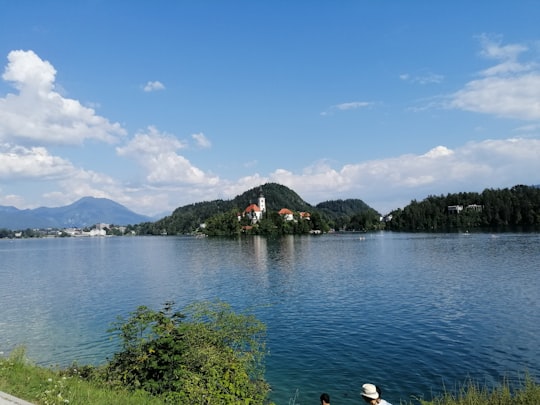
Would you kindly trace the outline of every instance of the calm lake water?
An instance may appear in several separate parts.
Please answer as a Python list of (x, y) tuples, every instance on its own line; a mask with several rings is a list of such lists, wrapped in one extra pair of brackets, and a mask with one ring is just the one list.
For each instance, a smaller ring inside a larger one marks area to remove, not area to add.
[(125, 315), (141, 304), (158, 309), (166, 300), (173, 300), (181, 307), (194, 301), (219, 298), (231, 304), (236, 311), (251, 310), (268, 326), (267, 380), (273, 385), (272, 399), (279, 405), (286, 404), (296, 395), (296, 405), (317, 403), (321, 391), (329, 392), (335, 404), (360, 404), (359, 390), (364, 381), (382, 385), (385, 399), (395, 404), (417, 397), (429, 398), (445, 386), (451, 389), (471, 378), (489, 386), (506, 378), (515, 383), (527, 373), (540, 382), (540, 234), (411, 234), (383, 232), (371, 234), (337, 234), (270, 239), (252, 237), (235, 240), (185, 237), (133, 237), (0, 240), (0, 351), (6, 354), (16, 345), (25, 344), (30, 358), (41, 365), (67, 365), (75, 360), (80, 364), (100, 364), (116, 349), (106, 330), (118, 315)]

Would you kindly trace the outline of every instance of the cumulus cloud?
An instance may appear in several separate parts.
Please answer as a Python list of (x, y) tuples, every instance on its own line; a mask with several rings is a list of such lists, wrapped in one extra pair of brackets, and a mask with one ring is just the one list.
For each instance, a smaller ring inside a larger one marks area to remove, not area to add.
[(196, 184), (202, 186), (215, 184), (219, 181), (218, 177), (208, 174), (191, 164), (189, 160), (176, 152), (179, 150), (185, 148), (185, 144), (169, 134), (160, 132), (154, 127), (148, 127), (146, 131), (137, 133), (134, 138), (125, 145), (116, 149), (119, 155), (132, 158), (140, 164), (147, 172), (146, 180), (152, 184)]
[(0, 140), (38, 145), (65, 144), (79, 144), (88, 138), (110, 143), (114, 142), (121, 136), (125, 135), (125, 130), (117, 123), (111, 123), (107, 119), (96, 114), (94, 109), (82, 106), (79, 101), (63, 97), (59, 92), (55, 91), (55, 83), (56, 71), (50, 62), (43, 60), (32, 51), (15, 50), (8, 53), (8, 63), (1, 78), (9, 83), (19, 92), (15, 94), (11, 93), (0, 99)]
[(540, 71), (536, 62), (523, 63), (519, 61), (519, 57), (529, 50), (526, 46), (518, 44), (503, 45), (494, 39), (484, 35), (481, 39), (482, 48), (481, 55), (487, 58), (497, 60), (497, 64), (479, 73), (480, 78), (468, 82), (465, 87), (452, 95), (449, 105), (452, 108), (494, 115), (502, 117), (535, 121), (540, 120)]
[(122, 194), (126, 191), (119, 182), (107, 175), (77, 167), (68, 160), (52, 154), (43, 147), (27, 147), (5, 144), (1, 144), (0, 149), (0, 180), (5, 182), (6, 187), (11, 183), (20, 184), (26, 182), (26, 187), (35, 182), (45, 189), (53, 189), (39, 196), (39, 201), (35, 205), (24, 196), (13, 194), (0, 195), (1, 204), (11, 203), (19, 208), (29, 207), (34, 208), (39, 205), (56, 206), (68, 204), (82, 197), (89, 196), (101, 197), (114, 199), (119, 202), (126, 200)]
[(156, 91), (165, 90), (165, 87), (161, 82), (157, 81), (149, 81), (144, 85), (143, 90), (146, 92), (151, 92)]
[(65, 178), (73, 173), (74, 169), (73, 165), (68, 161), (60, 157), (51, 155), (44, 147), (35, 147), (27, 148), (20, 146), (13, 146), (8, 144), (0, 145), (0, 179), (18, 180), (25, 179), (38, 179), (45, 180)]
[[(197, 201), (207, 201), (219, 198), (230, 199), (250, 189), (268, 182), (274, 182), (285, 185), (296, 191), (304, 199), (313, 204), (331, 199), (348, 198), (359, 198), (383, 214), (404, 206), (414, 199), (423, 199), (428, 196), (465, 191), (481, 192), (486, 188), (502, 188), (520, 184), (537, 184), (540, 170), (540, 139), (511, 138), (503, 140), (487, 140), (480, 142), (471, 142), (454, 149), (441, 145), (420, 154), (408, 154), (384, 159), (346, 164), (335, 168), (330, 160), (320, 160), (298, 172), (280, 168), (266, 175), (255, 173), (233, 180), (227, 180), (210, 177), (213, 181), (208, 181), (203, 172), (191, 183), (181, 178), (175, 183), (152, 183), (154, 194), (167, 192), (160, 204), (164, 201), (171, 201), (171, 209)], [(183, 165), (165, 165), (173, 172)], [(150, 196), (147, 185), (141, 196)], [(191, 166), (186, 162), (187, 174)]]
[(537, 184), (540, 170), (540, 140), (534, 139), (513, 138), (504, 140), (488, 140), (481, 142), (471, 142), (459, 148), (452, 150), (444, 146), (439, 146), (419, 155), (409, 154), (391, 158), (348, 164), (336, 169), (325, 161), (318, 162), (299, 173), (294, 173), (284, 169), (277, 169), (265, 179), (283, 184), (293, 189), (309, 202), (316, 203), (329, 199), (344, 198), (359, 198), (383, 213), (405, 206), (413, 199), (418, 198), (422, 199), (430, 195), (444, 193), (466, 191), (481, 191), (485, 188), (509, 187), (518, 184)]
[(201, 132), (201, 133), (192, 134), (192, 137), (195, 141), (198, 147), (205, 148), (210, 148), (212, 144), (211, 143), (205, 135)]

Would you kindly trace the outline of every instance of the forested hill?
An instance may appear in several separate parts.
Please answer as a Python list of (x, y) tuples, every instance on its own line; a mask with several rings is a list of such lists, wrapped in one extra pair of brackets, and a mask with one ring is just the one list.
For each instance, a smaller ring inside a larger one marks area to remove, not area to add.
[(435, 231), (485, 229), (498, 229), (513, 228), (525, 230), (535, 230), (540, 229), (540, 188), (533, 186), (517, 185), (511, 188), (499, 189), (485, 189), (482, 193), (468, 192), (457, 193), (438, 196), (430, 196), (419, 202), (414, 200), (404, 208), (396, 210), (391, 213), (391, 220), (386, 223), (386, 229), (398, 231)]
[(351, 199), (341, 200), (337, 200), (327, 201), (320, 203), (315, 206), (316, 209), (334, 219), (344, 216), (351, 216), (373, 209), (370, 207), (360, 199)]
[(346, 200), (328, 201), (320, 204), (315, 207), (303, 200), (296, 192), (285, 186), (275, 183), (267, 183), (261, 186), (253, 188), (230, 200), (216, 200), (191, 204), (177, 208), (172, 214), (156, 222), (141, 224), (141, 233), (152, 234), (158, 234), (164, 231), (169, 235), (190, 233), (197, 229), (201, 223), (218, 214), (225, 213), (235, 210), (239, 213), (243, 212), (246, 207), (253, 203), (257, 205), (260, 192), (265, 196), (267, 211), (271, 212), (286, 208), (296, 212), (319, 212), (331, 221), (345, 215), (352, 216), (369, 209), (375, 212), (360, 200)]

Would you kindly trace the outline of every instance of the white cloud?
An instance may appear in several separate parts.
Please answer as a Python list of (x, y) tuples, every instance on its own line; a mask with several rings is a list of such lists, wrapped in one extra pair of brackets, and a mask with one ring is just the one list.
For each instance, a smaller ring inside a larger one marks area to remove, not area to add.
[(367, 102), (350, 102), (348, 103), (344, 103), (336, 105), (334, 107), (339, 110), (347, 110), (356, 109), (369, 106), (373, 103)]
[(212, 144), (211, 143), (205, 135), (201, 132), (201, 133), (192, 134), (192, 137), (195, 141), (198, 146), (202, 148), (210, 148)]
[(218, 177), (208, 174), (191, 164), (189, 160), (175, 152), (185, 147), (185, 144), (169, 134), (161, 133), (154, 127), (149, 127), (146, 133), (137, 133), (133, 139), (125, 146), (116, 148), (118, 155), (134, 158), (147, 172), (146, 180), (152, 184), (196, 184), (202, 186), (215, 184), (219, 181)]
[(165, 153), (185, 148), (187, 145), (183, 142), (177, 139), (173, 135), (163, 132), (159, 132), (157, 128), (153, 126), (149, 126), (145, 132), (139, 132), (124, 146), (116, 148), (118, 155), (132, 157), (138, 160), (143, 160), (148, 156), (164, 154)]
[(353, 110), (356, 109), (369, 107), (373, 105), (374, 104), (373, 102), (361, 101), (356, 101), (354, 102), (350, 102), (342, 103), (330, 106), (326, 111), (319, 113), (323, 116), (330, 115), (336, 110), (341, 111)]
[(147, 92), (159, 91), (160, 90), (165, 90), (165, 87), (161, 82), (157, 81), (148, 81), (144, 87), (143, 88), (144, 91)]
[(334, 169), (326, 162), (320, 162), (298, 174), (282, 169), (276, 170), (268, 177), (269, 181), (281, 183), (297, 191), (301, 197), (312, 203), (317, 203), (328, 199), (347, 198), (359, 198), (383, 213), (406, 205), (413, 199), (418, 198), (423, 199), (429, 195), (453, 192), (470, 191), (480, 192), (485, 188), (511, 187), (516, 184), (537, 184), (540, 171), (540, 140), (515, 138), (504, 140), (488, 140), (481, 142), (472, 142), (454, 150), (439, 146), (421, 155), (404, 155), (391, 158), (344, 165), (341, 169)]
[(416, 76), (412, 76), (409, 74), (403, 74), (399, 75), (399, 78), (404, 81), (408, 81), (413, 83), (417, 83), (422, 85), (431, 84), (437, 84), (443, 82), (445, 76), (429, 72)]
[(518, 57), (529, 49), (524, 46), (517, 44), (503, 46), (495, 42), (486, 36), (481, 36), (483, 48), (481, 55), (501, 62), (481, 72), (481, 78), (471, 81), (462, 89), (453, 94), (449, 104), (451, 108), (496, 115), (502, 117), (533, 121), (540, 120), (540, 72), (536, 63), (518, 63)]
[(25, 203), (24, 198), (18, 195), (10, 194), (6, 195), (2, 195), (1, 190), (0, 191), (0, 205), (7, 206), (20, 207), (24, 205)]
[(119, 136), (125, 135), (125, 130), (117, 123), (112, 123), (102, 117), (97, 115), (93, 109), (81, 105), (79, 101), (63, 97), (59, 92), (55, 91), (55, 81), (56, 71), (50, 63), (41, 59), (32, 51), (16, 50), (8, 54), (8, 63), (2, 76), (3, 80), (10, 82), (19, 93), (9, 94), (4, 98), (0, 98), (0, 140), (31, 143), (39, 145), (58, 144), (80, 144), (86, 139), (94, 139), (110, 143), (116, 141)]
[(61, 157), (52, 155), (44, 147), (34, 147), (12, 146), (5, 144), (0, 146), (0, 177), (7, 189), (10, 184), (22, 184), (27, 183), (26, 188), (33, 182), (38, 182), (40, 186), (54, 191), (48, 191), (41, 195), (34, 195), (38, 202), (34, 204), (28, 200), (29, 195), (23, 196), (13, 193), (0, 196), (0, 200), (3, 205), (10, 202), (19, 208), (34, 208), (38, 206), (59, 206), (68, 204), (82, 197), (91, 196), (109, 198), (119, 202), (125, 200), (123, 194), (126, 190), (113, 178), (104, 174), (78, 168), (69, 161)]
[[(290, 187), (304, 199), (313, 204), (328, 200), (342, 198), (359, 198), (383, 214), (406, 205), (413, 199), (421, 200), (428, 196), (465, 191), (481, 192), (486, 188), (502, 188), (522, 184), (537, 184), (540, 171), (540, 139), (515, 138), (468, 143), (454, 150), (440, 145), (419, 155), (409, 154), (383, 159), (347, 164), (336, 168), (327, 160), (318, 161), (297, 173), (280, 167), (267, 176), (256, 173), (234, 180), (223, 180), (205, 173), (192, 165), (183, 157), (176, 154), (173, 149), (182, 149), (185, 145), (170, 135), (161, 133), (154, 128), (150, 128), (144, 133), (140, 133), (123, 148), (118, 148), (119, 155), (134, 158), (148, 173), (145, 184), (126, 185), (107, 175), (77, 168), (64, 159), (52, 156), (43, 149), (3, 148), (0, 154), (0, 178), (30, 177), (39, 180), (41, 175), (51, 184), (50, 191), (40, 196), (38, 205), (56, 206), (65, 205), (87, 195), (113, 199), (137, 212), (150, 215), (171, 210), (190, 203), (221, 198), (228, 199), (267, 182), (276, 182)], [(22, 197), (6, 190), (0, 200), (5, 206), (7, 201), (20, 202)], [(22, 204), (13, 204), (22, 209)]]
[(50, 155), (46, 149), (42, 147), (35, 147), (27, 148), (20, 146), (13, 146), (5, 144), (0, 146), (0, 179), (18, 180), (25, 179), (40, 179), (44, 180), (64, 178), (72, 173), (74, 169), (71, 163), (64, 159), (57, 156)]
[(528, 124), (530, 125), (526, 125), (515, 128), (514, 131), (525, 132), (536, 132), (540, 131), (540, 124)]

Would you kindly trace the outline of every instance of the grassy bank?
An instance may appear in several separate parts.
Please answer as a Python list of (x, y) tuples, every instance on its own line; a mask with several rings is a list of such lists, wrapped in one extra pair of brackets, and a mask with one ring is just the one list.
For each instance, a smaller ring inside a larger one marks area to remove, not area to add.
[(108, 387), (97, 380), (91, 378), (87, 380), (75, 367), (68, 370), (56, 370), (49, 368), (39, 367), (29, 363), (25, 357), (23, 349), (16, 349), (9, 357), (0, 359), (0, 390), (35, 404), (46, 405), (61, 404), (109, 405), (113, 404), (124, 405), (146, 404), (151, 405), (162, 405), (163, 401), (142, 391), (134, 392), (121, 389)]
[(452, 393), (448, 392), (430, 401), (420, 401), (421, 405), (540, 405), (540, 385), (535, 383), (529, 376), (525, 376), (520, 386), (516, 389), (511, 389), (509, 384), (503, 382), (499, 387), (491, 389), (481, 386), (472, 380)]
[(75, 368), (60, 370), (55, 370), (51, 368), (39, 367), (32, 364), (26, 359), (24, 349), (15, 349), (9, 357), (0, 359), (0, 390), (29, 402), (42, 405), (65, 404), (110, 405), (110, 404), (127, 405), (145, 404), (152, 405), (164, 404), (162, 401), (144, 392), (133, 392), (121, 389), (108, 387), (95, 379), (88, 378)]
[[(92, 373), (83, 367), (79, 371), (75, 366), (62, 370), (40, 367), (30, 364), (25, 357), (23, 349), (17, 349), (7, 358), (0, 358), (0, 390), (38, 405), (67, 404), (104, 405), (116, 404), (121, 405), (155, 405), (168, 403), (160, 398), (151, 395), (143, 391), (131, 391), (116, 387), (111, 387), (97, 378), (92, 377)], [(408, 404), (435, 405), (540, 405), (540, 385), (533, 382), (531, 378), (525, 377), (521, 386), (515, 390), (511, 390), (507, 383), (498, 388), (489, 390), (471, 382), (465, 385), (454, 393), (448, 393), (430, 401), (421, 400), (410, 402)]]

